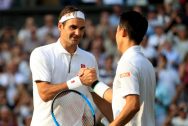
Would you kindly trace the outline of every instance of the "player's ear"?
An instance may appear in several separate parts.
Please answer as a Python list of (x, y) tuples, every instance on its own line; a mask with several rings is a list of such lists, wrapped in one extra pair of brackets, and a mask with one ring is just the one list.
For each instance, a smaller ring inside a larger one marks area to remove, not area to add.
[(126, 37), (128, 34), (126, 29), (122, 28), (122, 37)]
[(63, 27), (63, 24), (59, 22), (58, 23), (58, 30), (61, 31), (61, 27)]

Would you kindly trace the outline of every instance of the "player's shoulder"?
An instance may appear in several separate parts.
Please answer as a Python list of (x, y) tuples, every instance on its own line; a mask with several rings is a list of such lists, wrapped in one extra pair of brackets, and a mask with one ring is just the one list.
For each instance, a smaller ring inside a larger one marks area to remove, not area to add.
[(34, 58), (38, 57), (43, 58), (47, 58), (52, 56), (55, 45), (55, 43), (51, 43), (51, 44), (46, 45), (35, 48), (31, 53), (30, 57), (36, 57)]
[(31, 54), (40, 54), (38, 55), (43, 54), (47, 54), (51, 52), (54, 48), (55, 47), (55, 43), (51, 43), (51, 44), (44, 45), (36, 48), (33, 50)]

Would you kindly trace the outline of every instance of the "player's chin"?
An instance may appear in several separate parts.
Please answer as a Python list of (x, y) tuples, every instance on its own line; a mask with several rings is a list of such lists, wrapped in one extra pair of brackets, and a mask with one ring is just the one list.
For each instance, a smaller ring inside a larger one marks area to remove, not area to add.
[(72, 39), (72, 44), (76, 44), (75, 45), (79, 44), (80, 40), (81, 39), (74, 39), (73, 41)]

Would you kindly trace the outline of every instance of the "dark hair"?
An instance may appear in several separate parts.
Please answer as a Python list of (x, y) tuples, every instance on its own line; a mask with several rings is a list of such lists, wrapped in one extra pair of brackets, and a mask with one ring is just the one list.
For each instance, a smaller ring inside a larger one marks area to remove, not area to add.
[(128, 35), (130, 39), (135, 41), (137, 43), (135, 44), (140, 44), (143, 39), (144, 36), (147, 30), (148, 25), (148, 21), (147, 20), (144, 16), (139, 13), (135, 11), (130, 11), (122, 13), (120, 17), (120, 21), (119, 26), (122, 28), (126, 29), (128, 33)]
[(65, 8), (60, 12), (59, 19), (63, 16), (69, 13), (76, 11), (81, 11), (81, 10), (74, 6), (70, 5), (71, 6), (65, 6)]

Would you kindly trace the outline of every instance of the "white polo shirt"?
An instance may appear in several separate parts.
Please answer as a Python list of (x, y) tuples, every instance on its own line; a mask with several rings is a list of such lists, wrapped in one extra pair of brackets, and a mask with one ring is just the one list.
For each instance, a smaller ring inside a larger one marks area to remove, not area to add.
[[(47, 102), (44, 102), (40, 97), (38, 91), (37, 86), (35, 82), (37, 80), (45, 81), (53, 83), (53, 84), (65, 82), (73, 77), (75, 77), (78, 73), (81, 67), (95, 67), (98, 73), (98, 68), (97, 63), (93, 55), (90, 53), (78, 48), (77, 49), (74, 55), (71, 58), (71, 55), (64, 49), (59, 40), (55, 43), (54, 43), (44, 46), (36, 48), (31, 54), (30, 59), (30, 65), (32, 73), (33, 81), (33, 92), (34, 110), (32, 119), (31, 126), (52, 126), (55, 124), (54, 123), (51, 116), (50, 111), (52, 100)], [(85, 95), (91, 99), (92, 99), (87, 87), (86, 86), (82, 86), (78, 88), (75, 89), (79, 91), (80, 91), (85, 94)], [(66, 120), (62, 118), (71, 111), (68, 108), (65, 114), (61, 115), (62, 119), (62, 122), (64, 122), (64, 125), (69, 125), (67, 120)], [(71, 101), (72, 99), (72, 104), (76, 104), (76, 102), (77, 102), (75, 98), (70, 98)], [(79, 109), (83, 109), (84, 105), (83, 106)]]
[(140, 109), (139, 111), (134, 117), (126, 126), (153, 126), (155, 125), (154, 112), (154, 106), (155, 88), (155, 84), (156, 84), (154, 68), (147, 58), (145, 57), (141, 51), (141, 47), (139, 46), (134, 46), (130, 48), (129, 48), (122, 56), (119, 62), (118, 63), (116, 74), (113, 85), (113, 97), (112, 101), (113, 115), (115, 119), (119, 114), (123, 108), (126, 103), (124, 97), (130, 94), (135, 94), (139, 95), (140, 99)]

